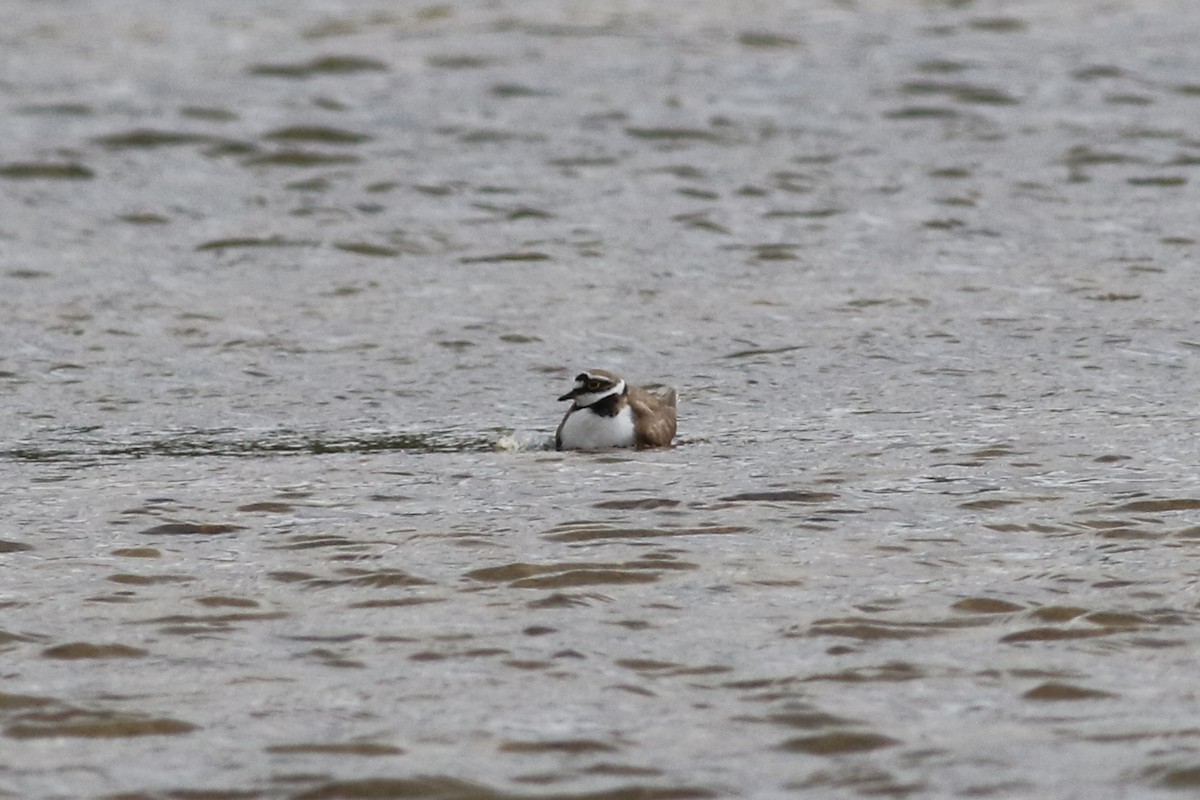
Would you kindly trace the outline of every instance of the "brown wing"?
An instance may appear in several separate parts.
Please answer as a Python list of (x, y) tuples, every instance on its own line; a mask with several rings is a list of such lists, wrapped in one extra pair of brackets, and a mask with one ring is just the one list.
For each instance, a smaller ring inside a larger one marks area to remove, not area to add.
[(662, 395), (636, 387), (629, 387), (627, 399), (635, 415), (635, 439), (638, 447), (662, 447), (670, 444), (676, 432), (676, 416), (677, 396), (675, 390), (671, 389)]

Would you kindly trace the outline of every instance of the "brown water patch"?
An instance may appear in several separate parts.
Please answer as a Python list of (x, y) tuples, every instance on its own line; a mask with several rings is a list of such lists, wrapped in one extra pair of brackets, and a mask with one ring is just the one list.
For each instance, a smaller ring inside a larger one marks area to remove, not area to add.
[(1178, 187), (1186, 185), (1188, 181), (1187, 177), (1175, 175), (1170, 175), (1166, 176), (1148, 176), (1132, 177), (1128, 178), (1126, 182), (1132, 186), (1167, 187)]
[(86, 104), (66, 102), (62, 103), (34, 104), (21, 106), (17, 109), (18, 113), (34, 115), (44, 114), (74, 116), (87, 116), (93, 113), (92, 107)]
[(742, 46), (759, 49), (792, 49), (802, 46), (803, 42), (798, 38), (765, 31), (744, 31), (738, 34), (737, 40)]
[(14, 738), (72, 737), (79, 738), (120, 738), (185, 734), (197, 729), (196, 725), (169, 718), (157, 718), (144, 715), (102, 711), (92, 711), (70, 708), (64, 710), (26, 713), (18, 716), (5, 729), (5, 735)]
[(1076, 80), (1085, 81), (1092, 81), (1102, 79), (1108, 79), (1121, 77), (1126, 73), (1121, 68), (1110, 64), (1099, 64), (1097, 65), (1087, 66), (1074, 70), (1071, 74)]
[(318, 151), (295, 149), (285, 149), (274, 152), (254, 155), (244, 158), (241, 163), (246, 166), (271, 166), (305, 168), (358, 163), (362, 160), (360, 156), (343, 153), (327, 153)]
[(1173, 511), (1179, 511), (1200, 509), (1200, 499), (1190, 498), (1161, 498), (1155, 499), (1132, 501), (1116, 507), (1113, 511), (1120, 512), (1159, 513)]
[(1086, 741), (1107, 742), (1134, 742), (1160, 739), (1164, 740), (1176, 738), (1191, 738), (1200, 737), (1200, 729), (1194, 728), (1185, 728), (1178, 730), (1157, 730), (1122, 732), (1091, 735), (1083, 737)]
[(202, 636), (215, 633), (221, 633), (239, 629), (234, 623), (253, 621), (268, 621), (282, 619), (290, 616), (284, 612), (241, 612), (237, 613), (202, 615), (170, 615), (142, 620), (138, 624), (147, 624), (162, 625), (158, 632), (167, 635)]
[(1011, 523), (987, 523), (983, 527), (1002, 532), (1016, 532), (1027, 531), (1039, 533), (1058, 533), (1066, 530), (1065, 528), (1041, 524), (1033, 523), (1023, 525)]
[(951, 608), (957, 611), (976, 614), (1006, 614), (1025, 610), (1024, 606), (1006, 601), (989, 598), (967, 598), (954, 603)]
[(901, 743), (897, 740), (876, 733), (843, 731), (811, 736), (791, 738), (779, 745), (780, 749), (792, 752), (808, 753), (814, 755), (833, 756), (851, 753), (865, 752), (893, 746)]
[(734, 721), (742, 722), (763, 723), (804, 730), (815, 730), (828, 727), (840, 727), (861, 724), (861, 721), (845, 718), (819, 711), (795, 711), (775, 713), (764, 716), (745, 716), (733, 717)]
[[(543, 564), (513, 563), (502, 566), (478, 569), (465, 573), (464, 577), (487, 582), (507, 582), (518, 588), (555, 588), (566, 585), (580, 585), (588, 583), (601, 583), (650, 582), (658, 578), (658, 571), (666, 569), (684, 570), (699, 569), (697, 564), (675, 561), (673, 557), (661, 558), (648, 558), (624, 562), (567, 562)], [(648, 575), (639, 571), (649, 571), (653, 573)]]
[(622, 584), (655, 582), (659, 577), (657, 573), (643, 573), (618, 570), (606, 570), (590, 569), (588, 570), (570, 570), (554, 575), (513, 581), (510, 585), (516, 588), (563, 588), (602, 584)]
[(388, 588), (433, 585), (432, 581), (420, 578), (398, 569), (368, 570), (357, 568), (338, 569), (338, 574), (346, 575), (346, 578), (311, 578), (306, 581), (307, 587), (318, 588), (327, 588), (337, 586), (348, 586), (378, 588)]
[(598, 752), (614, 752), (620, 749), (614, 746), (600, 741), (589, 739), (564, 739), (562, 740), (532, 741), (520, 741), (512, 740), (503, 742), (497, 746), (501, 752), (529, 754), (552, 753), (565, 753), (574, 755)]
[(208, 121), (222, 122), (233, 121), (239, 119), (239, 115), (229, 109), (214, 107), (185, 106), (179, 109), (180, 116)]
[(815, 674), (803, 679), (807, 681), (825, 681), (851, 683), (880, 682), (903, 682), (924, 677), (928, 674), (923, 670), (911, 664), (904, 662), (890, 662), (877, 667), (866, 667), (850, 668), (834, 673)]
[(1130, 628), (1169, 625), (1180, 625), (1189, 624), (1195, 621), (1196, 614), (1187, 614), (1168, 609), (1157, 609), (1151, 612), (1141, 613), (1100, 611), (1088, 613), (1084, 618), (1093, 624), (1110, 627), (1126, 627)]
[(654, 768), (602, 762), (585, 768), (582, 772), (586, 774), (603, 775), (627, 777), (633, 776), (646, 777), (652, 777), (662, 775), (662, 770)]
[(661, 565), (652, 561), (648, 563), (631, 562), (622, 564), (587, 563), (545, 564), (513, 564), (470, 571), (464, 577), (492, 583), (507, 583), (516, 589), (554, 589), (599, 583), (651, 583), (658, 579)]
[(7, 540), (0, 540), (0, 554), (29, 551), (35, 549), (32, 545), (25, 543)]
[[(970, 169), (959, 167), (938, 168), (928, 172), (929, 176), (933, 178), (944, 179), (962, 179), (970, 177), (973, 174)], [(951, 203), (955, 205), (960, 203)]]
[(674, 143), (691, 141), (710, 142), (719, 142), (723, 140), (721, 136), (708, 130), (691, 128), (654, 127), (652, 128), (632, 127), (626, 129), (627, 135), (638, 139)]
[(1108, 692), (1084, 688), (1061, 682), (1045, 682), (1021, 695), (1025, 700), (1044, 701), (1070, 701), (1109, 698), (1118, 696)]
[(476, 202), (471, 204), (472, 208), (485, 211), (492, 215), (484, 220), (472, 221), (473, 222), (514, 221), (530, 219), (539, 220), (553, 219), (555, 215), (550, 212), (540, 209), (525, 205), (510, 206), (491, 203)]
[(443, 55), (427, 57), (426, 62), (431, 67), (443, 69), (482, 69), (493, 64), (493, 60), (473, 55)]
[(955, 218), (939, 218), (928, 220), (922, 223), (925, 228), (941, 230), (950, 230), (960, 228), (966, 225), (965, 221)]
[(544, 253), (536, 251), (514, 251), (480, 256), (459, 258), (459, 262), (465, 264), (481, 264), (515, 262), (543, 261), (550, 260), (550, 256)]
[(292, 796), (291, 800), (365, 800), (369, 798), (438, 798), (445, 800), (552, 800), (697, 800), (718, 796), (716, 792), (705, 789), (685, 786), (663, 787), (632, 785), (594, 792), (541, 794), (532, 795), (516, 794), (443, 776), (427, 776), (408, 779), (379, 778), (329, 782)]
[(292, 191), (311, 192), (324, 192), (330, 189), (332, 185), (331, 181), (325, 177), (314, 177), (296, 181), (291, 181), (284, 184), (284, 188)]
[(1145, 529), (1117, 524), (1104, 527), (1099, 534), (1100, 538), (1120, 540), (1152, 540), (1164, 538), (1170, 535), (1170, 531), (1153, 531)]
[(129, 131), (102, 136), (92, 139), (94, 143), (111, 150), (138, 149), (150, 149), (162, 147), (223, 143), (229, 140), (205, 134), (145, 129), (137, 129)]
[(300, 126), (291, 126), (275, 129), (263, 135), (263, 138), (274, 141), (293, 142), (312, 142), (334, 144), (355, 144), (370, 141), (372, 136), (329, 126), (311, 125)]
[(406, 779), (376, 778), (332, 781), (320, 784), (310, 789), (292, 795), (291, 800), (353, 800), (373, 798), (470, 798), (474, 800), (507, 800), (508, 795), (481, 785), (441, 776), (429, 776)]
[(1016, 33), (1025, 31), (1028, 27), (1027, 23), (1020, 19), (1012, 17), (995, 17), (971, 20), (968, 24), (972, 29), (994, 33)]
[(915, 64), (916, 70), (922, 72), (948, 74), (962, 72), (972, 68), (973, 65), (967, 62), (947, 59), (928, 59)]
[(919, 95), (936, 94), (945, 95), (957, 102), (969, 104), (1010, 105), (1019, 103), (1017, 99), (1001, 89), (960, 82), (951, 82), (927, 80), (907, 82), (901, 86), (901, 93)]
[(628, 619), (624, 619), (609, 623), (634, 631), (648, 630), (657, 627), (649, 622), (644, 620)]
[(817, 620), (806, 630), (789, 630), (784, 636), (836, 636), (863, 640), (906, 639), (927, 637), (941, 635), (953, 629), (976, 626), (988, 623), (975, 618), (968, 618), (915, 622), (881, 620), (868, 617), (843, 617)]
[(1086, 145), (1077, 145), (1070, 148), (1060, 162), (1072, 168), (1087, 166), (1119, 164), (1144, 163), (1142, 158), (1119, 152), (1095, 150)]
[(613, 662), (618, 666), (649, 676), (683, 676), (721, 674), (730, 672), (732, 668), (721, 665), (709, 665), (694, 667), (672, 662), (667, 662), (650, 659), (617, 659)]
[(1030, 612), (1030, 616), (1042, 621), (1051, 622), (1067, 622), (1082, 616), (1088, 612), (1088, 609), (1082, 607), (1068, 606), (1045, 606), (1035, 609)]
[(336, 643), (350, 643), (366, 639), (368, 635), (361, 633), (343, 633), (326, 635), (316, 634), (307, 634), (285, 635), (284, 638), (290, 641), (305, 642)]
[(540, 337), (530, 335), (514, 333), (502, 334), (498, 337), (501, 341), (512, 344), (530, 344), (539, 343), (543, 341)]
[(946, 119), (951, 119), (960, 116), (960, 112), (954, 109), (928, 106), (905, 106), (885, 113), (884, 117), (888, 119), (903, 120)]
[(549, 669), (554, 666), (553, 662), (544, 660), (522, 659), (508, 659), (503, 662), (505, 666), (515, 669), (530, 671), (537, 671)]
[(723, 355), (722, 358), (729, 359), (755, 357), (765, 355), (772, 355), (785, 353), (799, 350), (806, 349), (807, 345), (796, 345), (794, 346), (786, 346), (771, 348), (753, 348), (737, 351)]
[(539, 625), (525, 627), (522, 631), (523, 634), (529, 636), (541, 636), (557, 632), (557, 629), (551, 627)]
[(85, 180), (92, 179), (95, 173), (91, 169), (76, 163), (53, 163), (27, 162), (25, 163), (16, 163), (0, 164), (0, 178), (15, 180)]
[(107, 576), (105, 580), (119, 584), (144, 586), (168, 583), (183, 583), (195, 581), (195, 577), (184, 575), (139, 575), (120, 573)]
[(7, 711), (16, 709), (35, 708), (51, 705), (57, 703), (54, 700), (42, 697), (26, 695), (11, 694), (0, 692), (0, 711)]
[(254, 65), (249, 68), (249, 74), (260, 76), (302, 79), (318, 75), (339, 75), (370, 71), (387, 71), (390, 67), (385, 63), (375, 59), (356, 56), (338, 55), (329, 55), (314, 58), (309, 61), (289, 64), (262, 64)]
[(807, 209), (779, 209), (767, 211), (763, 215), (763, 219), (823, 219), (845, 213), (845, 209), (834, 207), (819, 207)]
[(1105, 95), (1104, 102), (1114, 105), (1147, 106), (1155, 102), (1154, 98), (1148, 95), (1132, 93), (1113, 93)]
[(387, 258), (396, 257), (402, 255), (404, 251), (398, 248), (364, 242), (335, 242), (332, 247), (342, 251), (365, 256)]
[(117, 217), (122, 221), (134, 225), (165, 225), (170, 223), (170, 218), (163, 215), (151, 212), (142, 212), (138, 213), (124, 214)]
[(1013, 505), (1020, 505), (1023, 501), (1019, 500), (1001, 499), (990, 499), (988, 500), (978, 500), (959, 504), (959, 508), (970, 510), (992, 510)]
[(302, 550), (331, 548), (343, 548), (353, 550), (361, 550), (376, 542), (360, 542), (339, 535), (319, 534), (303, 534), (289, 537), (287, 544), (271, 545), (266, 549), (275, 550), (292, 550), (297, 551)]
[(686, 528), (641, 528), (625, 529), (594, 526), (576, 527), (568, 525), (559, 527), (541, 537), (545, 540), (563, 542), (584, 542), (610, 540), (635, 539), (705, 535), (725, 535), (751, 532), (751, 528), (740, 526), (705, 526)]
[(259, 602), (251, 599), (223, 596), (208, 596), (197, 598), (194, 602), (206, 607), (224, 607), (255, 608), (260, 606)]
[(296, 571), (273, 571), (266, 574), (268, 577), (277, 582), (284, 583), (298, 583), (316, 579), (318, 576), (311, 573)]
[(303, 657), (313, 658), (323, 666), (340, 669), (365, 669), (367, 665), (362, 661), (349, 658), (342, 654), (328, 648), (316, 648), (299, 655)]
[(162, 536), (215, 535), (235, 532), (244, 529), (244, 526), (232, 524), (167, 523), (166, 523), (140, 531), (141, 535)]
[(751, 246), (754, 259), (760, 261), (782, 261), (799, 260), (795, 251), (800, 245), (785, 243), (768, 243)]
[(1155, 780), (1156, 784), (1165, 788), (1179, 790), (1189, 790), (1193, 792), (1200, 790), (1200, 765), (1187, 767), (1166, 767), (1156, 768), (1147, 771)]
[(501, 648), (470, 648), (465, 650), (453, 651), (423, 650), (409, 655), (409, 660), (416, 661), (440, 661), (452, 658), (489, 658), (502, 657), (511, 655), (511, 651)]
[(725, 226), (710, 219), (707, 212), (693, 212), (676, 215), (671, 217), (672, 221), (683, 223), (684, 226), (690, 229), (696, 229), (724, 235), (727, 235), (732, 232)]
[(851, 789), (859, 796), (904, 797), (925, 788), (920, 784), (899, 784), (890, 773), (872, 766), (855, 762), (850, 763), (835, 771), (818, 770), (804, 781), (785, 784), (785, 788), (791, 791), (803, 792), (805, 796), (822, 797), (828, 789)]
[(405, 754), (405, 750), (399, 747), (363, 742), (352, 742), (348, 743), (300, 743), (273, 745), (263, 748), (266, 752), (276, 754), (324, 754), (366, 756), (370, 757), (400, 755)]
[(440, 134), (457, 135), (459, 143), (470, 145), (485, 145), (492, 144), (501, 145), (515, 142), (520, 143), (536, 143), (544, 141), (546, 137), (541, 134), (491, 128), (480, 128), (464, 131), (455, 127), (437, 129)]
[(520, 84), (510, 83), (494, 84), (489, 90), (489, 93), (496, 97), (505, 98), (523, 98), (553, 96), (552, 90), (536, 88)]
[(721, 684), (722, 688), (728, 688), (741, 691), (766, 689), (781, 690), (772, 693), (768, 696), (759, 695), (748, 699), (759, 700), (773, 700), (783, 698), (789, 698), (795, 696), (795, 692), (787, 691), (785, 687), (793, 686), (799, 680), (790, 676), (786, 678), (752, 678), (725, 682)]
[(551, 165), (568, 169), (583, 167), (598, 167), (613, 166), (620, 163), (616, 158), (604, 156), (576, 156), (576, 157), (553, 159), (549, 161)]
[(724, 502), (736, 502), (743, 501), (766, 502), (797, 503), (811, 504), (827, 502), (840, 496), (835, 493), (794, 490), (789, 491), (769, 491), (741, 493), (720, 498)]
[(1015, 632), (1001, 637), (1000, 641), (1006, 643), (1044, 641), (1073, 640), (1104, 637), (1118, 633), (1129, 632), (1129, 628), (1066, 629), (1060, 628), (1046, 628), (1033, 628)]
[(259, 502), (242, 505), (236, 509), (241, 512), (276, 513), (289, 513), (295, 510), (294, 506), (290, 504), (279, 502)]
[(434, 603), (445, 602), (444, 598), (416, 597), (404, 597), (398, 598), (376, 599), (351, 603), (346, 607), (351, 609), (364, 608), (390, 608), (421, 605)]
[(598, 593), (572, 593), (554, 592), (541, 599), (532, 601), (526, 604), (529, 609), (553, 609), (589, 606), (597, 602), (611, 602), (612, 598)]
[(95, 644), (84, 642), (73, 642), (48, 648), (42, 651), (42, 656), (48, 658), (71, 660), (76, 659), (101, 659), (140, 658), (149, 655), (149, 651), (139, 648), (118, 644)]

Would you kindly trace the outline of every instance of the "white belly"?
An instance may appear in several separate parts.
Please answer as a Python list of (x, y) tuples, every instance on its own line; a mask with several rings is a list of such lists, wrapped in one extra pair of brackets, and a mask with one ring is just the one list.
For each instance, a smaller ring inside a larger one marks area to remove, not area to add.
[(635, 433), (631, 409), (626, 405), (617, 415), (609, 417), (601, 416), (584, 409), (572, 413), (567, 417), (561, 433), (562, 449), (580, 449), (587, 450), (620, 447), (632, 447), (635, 443)]

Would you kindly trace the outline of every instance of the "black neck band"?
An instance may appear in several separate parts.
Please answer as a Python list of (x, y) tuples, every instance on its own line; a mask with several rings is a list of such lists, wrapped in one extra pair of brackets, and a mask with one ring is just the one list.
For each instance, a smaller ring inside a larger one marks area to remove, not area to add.
[(622, 392), (609, 395), (585, 408), (601, 416), (610, 417), (615, 416), (619, 410), (620, 400), (624, 397), (627, 392), (627, 386)]

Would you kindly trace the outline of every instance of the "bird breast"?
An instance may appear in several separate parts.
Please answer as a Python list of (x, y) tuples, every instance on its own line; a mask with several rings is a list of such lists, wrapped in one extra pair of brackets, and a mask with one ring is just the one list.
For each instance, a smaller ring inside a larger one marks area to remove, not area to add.
[(617, 447), (632, 447), (635, 443), (635, 427), (631, 409), (627, 404), (615, 416), (601, 416), (585, 408), (572, 411), (565, 419), (561, 434), (562, 445), (564, 449), (599, 449)]

